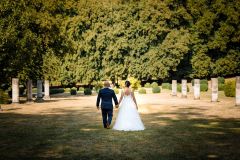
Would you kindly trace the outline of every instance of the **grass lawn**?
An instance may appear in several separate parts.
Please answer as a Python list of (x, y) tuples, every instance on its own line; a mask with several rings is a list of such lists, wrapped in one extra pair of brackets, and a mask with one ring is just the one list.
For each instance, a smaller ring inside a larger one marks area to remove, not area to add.
[[(240, 109), (234, 106), (234, 98), (226, 98), (222, 95), (222, 101), (215, 103), (210, 103), (206, 92), (203, 99), (194, 101), (190, 96), (186, 99), (176, 97), (172, 97), (167, 93), (156, 94), (137, 95), (142, 119), (147, 129), (139, 132), (122, 132), (104, 129), (102, 125), (100, 112), (95, 109), (95, 96), (86, 96), (63, 98), (53, 98), (52, 101), (38, 104), (22, 104), (15, 106), (7, 105), (3, 106), (4, 110), (0, 115), (0, 159), (4, 160), (11, 159), (77, 159), (99, 159), (103, 160), (112, 159), (154, 159), (159, 160), (196, 159), (208, 159), (235, 160), (240, 159)], [(117, 114), (117, 110), (115, 110), (113, 124)]]

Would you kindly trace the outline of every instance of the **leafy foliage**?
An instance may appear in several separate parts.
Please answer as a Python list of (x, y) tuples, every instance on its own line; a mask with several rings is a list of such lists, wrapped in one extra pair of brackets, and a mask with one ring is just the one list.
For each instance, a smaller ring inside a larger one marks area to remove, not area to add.
[(127, 79), (129, 80), (131, 84), (131, 88), (134, 88), (132, 89), (137, 90), (140, 86), (141, 88), (140, 81), (139, 80), (133, 77), (131, 77)]
[(146, 94), (146, 89), (144, 88), (139, 88), (138, 91), (139, 94)]
[(208, 90), (208, 85), (206, 84), (200, 84), (200, 91), (203, 92), (207, 92)]
[(1, 89), (0, 90), (0, 104), (7, 104), (9, 100), (9, 98), (8, 94)]
[(119, 94), (119, 89), (115, 87), (115, 88), (112, 89), (114, 90), (115, 94)]
[(89, 88), (84, 88), (84, 94), (87, 95), (92, 95), (92, 90)]
[(160, 87), (159, 86), (155, 86), (153, 87), (152, 88), (152, 93), (160, 93), (161, 91)]
[(224, 86), (224, 90), (225, 96), (230, 97), (234, 97), (236, 94), (236, 88), (235, 90), (236, 86), (236, 81), (234, 80), (230, 80), (226, 82)]
[(158, 83), (157, 82), (153, 82), (151, 85), (152, 89), (154, 87), (158, 87)]
[(218, 86), (218, 90), (220, 91), (224, 91), (224, 87), (225, 85), (221, 83), (219, 83)]
[(64, 88), (51, 88), (50, 91), (51, 96), (53, 94), (64, 93)]
[(200, 84), (204, 84), (208, 85), (208, 80), (205, 79), (201, 79), (200, 82)]
[(149, 83), (147, 83), (143, 86), (146, 88), (151, 88), (151, 84)]
[(74, 87), (72, 89), (71, 87), (70, 94), (73, 95), (77, 95), (77, 89), (78, 88)]
[(171, 84), (169, 83), (162, 83), (162, 89), (170, 89)]
[(224, 84), (225, 82), (225, 81), (224, 77), (218, 77), (218, 83), (220, 84)]
[[(208, 78), (222, 76), (231, 76), (240, 74), (240, 11), (239, 1), (217, 0), (210, 3), (206, 0), (176, 1), (168, 0), (160, 1), (150, 0), (126, 1), (122, 0), (102, 1), (92, 0), (88, 1), (72, 0), (34, 0), (17, 1), (1, 0), (0, 5), (0, 69), (0, 83), (8, 84), (11, 77), (17, 77), (24, 81), (28, 79), (37, 79), (41, 78), (48, 79), (53, 83), (59, 83), (72, 86), (79, 82), (83, 84), (90, 85), (102, 80), (108, 79), (114, 82), (131, 77), (141, 80), (177, 79), (188, 78)], [(133, 89), (138, 89), (138, 85), (133, 85)]]

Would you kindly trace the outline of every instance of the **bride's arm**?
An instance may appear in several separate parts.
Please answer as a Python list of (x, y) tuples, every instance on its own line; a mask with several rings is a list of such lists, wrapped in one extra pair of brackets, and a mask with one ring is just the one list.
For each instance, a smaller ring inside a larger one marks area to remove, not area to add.
[(121, 95), (119, 101), (119, 106), (123, 98), (123, 91), (121, 91)]
[(133, 100), (136, 105), (137, 110), (138, 108), (138, 107), (134, 93), (134, 91), (132, 91), (132, 96)]

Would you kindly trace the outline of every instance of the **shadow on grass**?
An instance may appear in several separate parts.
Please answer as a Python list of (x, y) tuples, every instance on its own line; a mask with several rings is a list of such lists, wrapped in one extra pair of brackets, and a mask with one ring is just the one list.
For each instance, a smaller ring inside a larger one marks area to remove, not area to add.
[[(219, 117), (206, 117), (200, 113), (202, 111), (195, 108), (180, 108), (176, 111), (168, 113), (158, 113), (141, 115), (147, 129), (139, 132), (122, 132), (111, 130), (107, 130), (102, 128), (100, 113), (93, 112), (90, 107), (83, 110), (58, 109), (52, 110), (49, 114), (39, 115), (34, 115), (7, 113), (0, 113), (0, 155), (1, 159), (105, 159), (155, 159), (159, 160), (194, 159), (224, 159), (228, 160), (235, 159), (239, 159), (240, 153), (240, 119), (223, 119)], [(192, 117), (194, 113), (195, 118)]]

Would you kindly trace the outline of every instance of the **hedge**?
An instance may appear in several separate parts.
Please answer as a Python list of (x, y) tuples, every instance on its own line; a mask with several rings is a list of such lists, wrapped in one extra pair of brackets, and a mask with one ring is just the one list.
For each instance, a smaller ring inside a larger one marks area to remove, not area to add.
[(89, 88), (85, 88), (84, 90), (84, 94), (87, 95), (92, 95), (92, 90)]
[(218, 86), (218, 90), (220, 91), (224, 91), (224, 87), (225, 85), (221, 83), (219, 83)]
[(146, 88), (151, 88), (151, 84), (149, 83), (147, 83), (143, 86)]
[(220, 84), (224, 84), (225, 82), (225, 81), (224, 77), (218, 77), (218, 83)]
[(169, 83), (162, 83), (162, 89), (170, 89), (171, 84)]
[(152, 89), (153, 87), (157, 87), (158, 85), (158, 83), (157, 82), (153, 82), (151, 85)]
[(74, 87), (72, 89), (71, 87), (70, 94), (73, 95), (77, 95), (77, 89), (78, 88)]
[(224, 86), (224, 92), (226, 97), (234, 97), (236, 94), (236, 84), (235, 80), (230, 80), (232, 81), (227, 81)]
[(203, 92), (207, 92), (208, 90), (208, 84), (200, 84), (200, 91)]
[(0, 89), (0, 104), (6, 104), (10, 102), (8, 101), (9, 99), (9, 97), (7, 93)]
[(161, 91), (159, 86), (154, 86), (152, 89), (152, 93), (160, 93)]
[(65, 88), (64, 91), (65, 93), (69, 93), (71, 90), (71, 88)]
[(146, 89), (142, 88), (140, 88), (139, 90), (138, 88), (138, 93), (141, 94), (146, 94)]
[(53, 94), (64, 93), (64, 88), (54, 88), (50, 89), (50, 94)]

